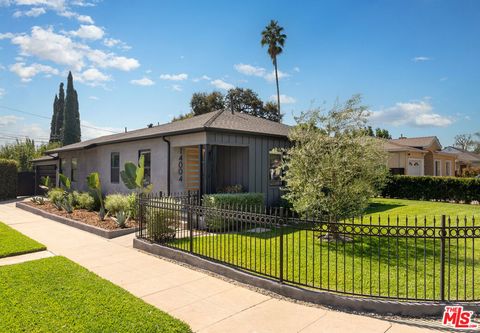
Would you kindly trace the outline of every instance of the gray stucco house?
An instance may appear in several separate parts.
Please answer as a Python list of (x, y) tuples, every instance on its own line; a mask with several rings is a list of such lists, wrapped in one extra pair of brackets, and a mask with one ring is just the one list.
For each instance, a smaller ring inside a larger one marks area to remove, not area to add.
[(202, 194), (218, 192), (228, 186), (240, 184), (246, 192), (264, 192), (267, 205), (273, 205), (281, 198), (278, 166), (281, 155), (275, 150), (289, 146), (288, 134), (290, 126), (244, 114), (221, 110), (162, 125), (102, 137), (65, 146), (48, 152), (50, 154), (57, 154), (59, 163), (58, 171), (71, 178), (73, 188), (80, 190), (87, 190), (86, 177), (90, 172), (99, 172), (105, 193), (129, 192), (122, 182), (119, 175), (126, 161), (137, 162), (141, 155), (145, 156), (146, 176), (154, 186), (154, 191), (167, 193), (182, 192), (189, 190), (198, 191)]

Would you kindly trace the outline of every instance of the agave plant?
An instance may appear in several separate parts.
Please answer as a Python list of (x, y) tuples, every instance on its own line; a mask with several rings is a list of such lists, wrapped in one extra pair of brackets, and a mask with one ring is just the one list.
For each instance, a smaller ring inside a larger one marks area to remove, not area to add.
[(61, 203), (61, 207), (68, 213), (66, 214), (72, 214), (74, 210), (74, 209), (71, 198), (69, 195), (68, 195), (64, 197)]
[(132, 162), (125, 162), (125, 170), (121, 171), (120, 175), (123, 182), (128, 189), (137, 191), (142, 194), (146, 194), (150, 193), (153, 189), (153, 184), (145, 184), (144, 173), (145, 172), (144, 165), (144, 156), (142, 155), (139, 159), (138, 165)]
[(126, 213), (124, 210), (117, 212), (115, 217), (112, 217), (112, 218), (117, 224), (120, 228), (125, 228), (126, 224), (128, 221), (130, 217), (130, 213)]
[(87, 176), (87, 183), (90, 190), (93, 191), (99, 200), (100, 204), (99, 217), (102, 221), (105, 219), (106, 214), (103, 199), (100, 177), (98, 172), (93, 172)]
[(44, 205), (45, 203), (45, 198), (40, 196), (36, 196), (31, 198), (31, 202), (38, 205)]

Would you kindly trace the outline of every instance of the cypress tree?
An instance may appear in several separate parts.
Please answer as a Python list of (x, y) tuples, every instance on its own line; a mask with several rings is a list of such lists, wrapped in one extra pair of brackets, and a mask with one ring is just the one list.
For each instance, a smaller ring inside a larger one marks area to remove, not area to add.
[(51, 121), (50, 142), (54, 142), (58, 140), (57, 133), (57, 127), (58, 107), (58, 97), (59, 96), (55, 95), (53, 106), (53, 112)]
[(64, 124), (65, 102), (65, 97), (64, 86), (63, 82), (61, 82), (59, 88), (58, 101), (57, 108), (56, 129), (56, 141), (60, 141), (63, 142), (63, 128)]
[(63, 145), (67, 145), (75, 143), (81, 141), (80, 121), (78, 100), (78, 96), (76, 91), (73, 85), (73, 75), (69, 72), (67, 84), (65, 103), (65, 109), (63, 123)]

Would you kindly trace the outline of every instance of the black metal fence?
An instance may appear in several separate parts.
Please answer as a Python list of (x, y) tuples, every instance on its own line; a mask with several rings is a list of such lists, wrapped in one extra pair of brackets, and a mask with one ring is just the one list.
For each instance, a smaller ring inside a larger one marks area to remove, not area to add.
[(454, 218), (442, 215), (433, 217), (413, 218), (398, 216), (394, 218), (382, 215), (358, 218), (332, 223), (319, 220), (313, 217), (300, 217), (281, 208), (238, 207), (206, 207), (197, 195), (186, 194), (167, 197), (161, 195), (139, 198), (140, 222), (137, 237), (194, 254), (230, 266), (274, 279), (280, 282), (350, 295), (423, 301), (480, 301), (480, 291), (476, 289), (476, 281), (480, 281), (480, 270), (477, 251), (480, 247), (480, 226), (475, 223), (475, 217)]

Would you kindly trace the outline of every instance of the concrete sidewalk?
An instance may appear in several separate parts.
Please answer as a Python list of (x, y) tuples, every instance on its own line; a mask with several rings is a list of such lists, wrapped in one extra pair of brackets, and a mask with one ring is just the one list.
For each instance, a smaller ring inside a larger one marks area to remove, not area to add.
[(285, 332), (371, 332), (422, 332), (440, 329), (434, 322), (381, 320), (367, 316), (355, 315), (296, 303), (265, 295), (249, 289), (138, 251), (132, 248), (133, 234), (109, 240), (64, 225), (15, 208), (14, 203), (2, 203), (0, 207), (0, 220), (28, 236), (46, 245), (49, 251), (68, 258), (129, 291), (149, 303), (188, 323), (195, 332), (272, 332), (276, 333)]

